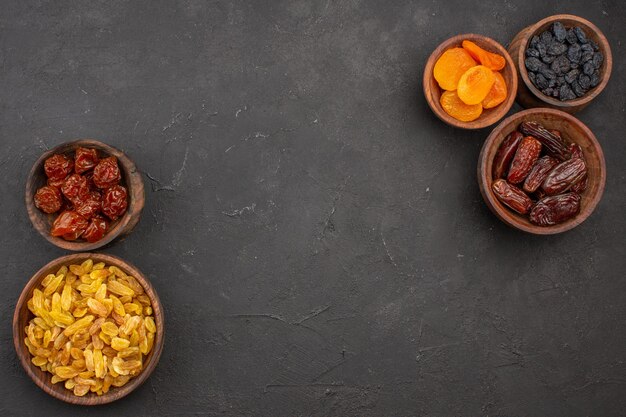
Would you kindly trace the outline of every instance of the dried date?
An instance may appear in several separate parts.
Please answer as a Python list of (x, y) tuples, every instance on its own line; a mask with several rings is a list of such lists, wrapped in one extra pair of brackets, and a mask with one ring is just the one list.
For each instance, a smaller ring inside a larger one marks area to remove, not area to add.
[(520, 189), (509, 183), (503, 179), (497, 179), (492, 185), (492, 189), (497, 198), (504, 204), (520, 214), (526, 214), (530, 209), (532, 205), (532, 200)]
[(540, 155), (542, 147), (541, 143), (537, 139), (527, 136), (523, 138), (518, 147), (511, 163), (507, 177), (508, 182), (512, 184), (517, 184), (522, 182), (527, 176)]
[(580, 194), (585, 191), (588, 185), (588, 177), (586, 174), (585, 177), (573, 185), (570, 190), (579, 194)]
[(534, 193), (542, 184), (545, 179), (549, 173), (559, 162), (554, 158), (550, 156), (546, 155), (538, 159), (528, 175), (525, 180), (523, 186), (523, 190), (528, 193)]
[(514, 131), (507, 136), (498, 149), (493, 162), (493, 179), (503, 178), (506, 174), (509, 166), (523, 137), (521, 133), (517, 131)]
[(584, 160), (584, 155), (581, 147), (577, 144), (576, 143), (572, 143), (569, 148), (572, 158), (579, 158)]
[(561, 223), (575, 216), (579, 211), (581, 198), (579, 194), (573, 192), (559, 195), (546, 197), (537, 202), (530, 212), (529, 219), (532, 223), (541, 226), (549, 226)]
[(542, 188), (547, 195), (553, 195), (561, 193), (567, 190), (586, 176), (587, 171), (585, 161), (579, 158), (574, 158), (561, 163), (552, 169), (545, 179), (542, 185)]
[(569, 159), (571, 155), (570, 151), (569, 151), (561, 138), (555, 135), (536, 122), (522, 122), (519, 127), (519, 130), (524, 134), (536, 138), (544, 147), (548, 154), (562, 161)]

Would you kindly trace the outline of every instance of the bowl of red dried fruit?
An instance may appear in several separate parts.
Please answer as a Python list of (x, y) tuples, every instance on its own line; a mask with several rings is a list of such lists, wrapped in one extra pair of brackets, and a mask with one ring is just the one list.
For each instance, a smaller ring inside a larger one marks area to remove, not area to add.
[(487, 138), (480, 153), (477, 172), (479, 186), (484, 200), (493, 213), (505, 223), (522, 231), (540, 235), (560, 233), (572, 229), (589, 217), (602, 197), (606, 180), (605, 160), (601, 147), (591, 130), (572, 115), (556, 109), (536, 108), (516, 113), (501, 122)]
[(135, 165), (123, 152), (96, 140), (86, 139), (62, 144), (46, 152), (35, 162), (27, 180), (25, 197), (28, 214), (35, 229), (50, 242), (61, 248), (74, 251), (89, 251), (104, 246), (118, 237), (129, 233), (138, 222), (144, 205), (144, 186), (142, 178)]

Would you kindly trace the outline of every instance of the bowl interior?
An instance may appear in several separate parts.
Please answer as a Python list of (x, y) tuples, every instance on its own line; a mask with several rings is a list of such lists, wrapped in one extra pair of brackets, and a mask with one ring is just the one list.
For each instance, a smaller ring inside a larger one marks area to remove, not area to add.
[[(435, 49), (428, 60), (424, 72), (424, 92), (431, 108), (440, 119), (449, 124), (458, 127), (468, 129), (476, 129), (486, 127), (495, 123), (503, 117), (509, 110), (514, 102), (517, 90), (517, 74), (514, 64), (505, 48), (493, 39), (477, 34), (465, 34), (458, 35), (445, 41)], [(505, 80), (507, 87), (507, 97), (503, 103), (491, 109), (485, 109), (478, 119), (470, 122), (464, 122), (456, 119), (445, 112), (440, 103), (440, 98), (443, 92), (436, 80), (433, 71), (435, 63), (446, 50), (457, 47), (462, 47), (463, 40), (470, 40), (485, 50), (502, 55), (506, 61), (506, 65), (500, 72)]]
[[(612, 67), (612, 57), (610, 47), (606, 38), (599, 28), (587, 20), (577, 16), (571, 15), (555, 15), (544, 19), (533, 25), (524, 39), (521, 45), (518, 58), (520, 75), (524, 83), (532, 93), (543, 101), (557, 107), (576, 106), (587, 103), (599, 94), (604, 88), (608, 82)], [(577, 26), (581, 27), (585, 32), (588, 38), (594, 41), (599, 47), (600, 52), (602, 52), (604, 59), (599, 71), (601, 80), (597, 86), (590, 89), (582, 97), (564, 102), (552, 97), (547, 96), (534, 86), (529, 77), (525, 64), (525, 53), (532, 37), (550, 29), (553, 23), (559, 21), (568, 29)]]
[[(144, 194), (143, 183), (133, 162), (122, 152), (101, 142), (93, 140), (79, 140), (62, 144), (44, 153), (35, 163), (29, 175), (26, 188), (26, 203), (29, 216), (36, 229), (50, 242), (62, 248), (75, 251), (92, 250), (105, 245), (110, 242), (123, 232), (129, 224), (133, 224), (133, 216), (138, 214), (143, 205)], [(47, 179), (44, 169), (44, 163), (46, 159), (55, 154), (64, 154), (73, 158), (75, 150), (79, 147), (93, 148), (97, 150), (100, 157), (116, 156), (122, 177), (119, 183), (128, 189), (128, 208), (122, 217), (109, 223), (109, 228), (103, 238), (96, 242), (90, 243), (81, 238), (74, 241), (67, 241), (59, 237), (50, 236), (50, 230), (54, 221), (59, 213), (47, 214), (36, 208), (33, 199), (35, 192), (47, 183)]]
[[(34, 382), (47, 393), (66, 402), (83, 405), (94, 405), (112, 402), (127, 395), (144, 382), (152, 372), (158, 362), (162, 351), (164, 338), (164, 318), (160, 301), (154, 289), (145, 276), (133, 266), (114, 256), (92, 253), (81, 253), (58, 258), (46, 265), (35, 274), (26, 285), (17, 303), (13, 320), (13, 334), (16, 351), (23, 367)], [(139, 375), (131, 379), (122, 387), (111, 387), (109, 392), (100, 396), (90, 392), (82, 397), (78, 397), (64, 387), (63, 383), (52, 384), (51, 380), (52, 374), (43, 371), (31, 362), (31, 356), (24, 342), (24, 329), (33, 316), (27, 306), (27, 302), (32, 296), (33, 292), (47, 274), (56, 272), (61, 266), (76, 263), (81, 263), (89, 258), (93, 259), (94, 263), (104, 262), (108, 265), (115, 265), (128, 274), (134, 276), (143, 287), (146, 293), (150, 297), (157, 331), (153, 348), (144, 360), (144, 368)]]
[[(584, 221), (591, 213), (601, 198), (604, 188), (606, 177), (605, 163), (602, 150), (593, 133), (581, 122), (572, 116), (559, 110), (541, 108), (543, 109), (531, 109), (520, 112), (506, 119), (490, 134), (483, 147), (480, 157), (478, 171), (481, 191), (486, 202), (492, 211), (507, 224), (530, 233), (541, 234), (551, 234), (558, 233), (571, 229)], [(588, 187), (581, 195), (581, 208), (578, 215), (563, 223), (546, 227), (537, 226), (531, 223), (526, 215), (521, 215), (511, 210), (500, 202), (494, 194), (491, 187), (494, 180), (492, 173), (493, 160), (500, 145), (507, 135), (517, 129), (520, 123), (526, 121), (536, 121), (548, 129), (560, 130), (565, 141), (569, 143), (574, 142), (581, 146), (586, 161), (588, 172)]]

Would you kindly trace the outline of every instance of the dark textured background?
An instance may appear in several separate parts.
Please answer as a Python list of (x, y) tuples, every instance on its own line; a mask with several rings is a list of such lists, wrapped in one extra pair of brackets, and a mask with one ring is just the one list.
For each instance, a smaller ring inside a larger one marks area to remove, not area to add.
[[(626, 229), (624, 40), (626, 13), (618, 1), (394, 1), (53, 1), (3, 1), (0, 16), (0, 155), (1, 235), (0, 412), (6, 416), (218, 416), (626, 416), (626, 323), (625, 238)], [(96, 137), (127, 152), (144, 174), (148, 197), (142, 220), (131, 236), (104, 250), (135, 263), (153, 281), (166, 310), (166, 345), (160, 364), (146, 384), (120, 402), (93, 409), (69, 406), (50, 397), (30, 382), (14, 355), (10, 325), (14, 304), (25, 282), (41, 265), (62, 254), (31, 229), (22, 195), (28, 169), (44, 149), (74, 138)], [(507, 228), (487, 210), (474, 179), (477, 156), (488, 129), (470, 132), (449, 128), (433, 116), (421, 93), (422, 68), (430, 52), (444, 39), (461, 32), (480, 32), (505, 44), (523, 27), (551, 14), (570, 12), (596, 22), (611, 42), (615, 62), (609, 88), (579, 116), (594, 131), (605, 150), (608, 175), (605, 196), (590, 219), (573, 231), (554, 237), (534, 237)]]

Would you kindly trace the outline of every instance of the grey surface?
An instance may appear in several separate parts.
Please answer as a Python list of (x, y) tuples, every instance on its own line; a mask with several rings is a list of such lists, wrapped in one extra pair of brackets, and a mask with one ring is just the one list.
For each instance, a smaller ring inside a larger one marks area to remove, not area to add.
[[(624, 9), (617, 1), (529, 2), (467, 1), (222, 2), (220, 1), (3, 1), (0, 17), (0, 151), (1, 235), (0, 413), (7, 416), (205, 416), (626, 416), (625, 173)], [(111, 405), (90, 409), (67, 405), (48, 396), (28, 379), (15, 357), (10, 326), (14, 304), (25, 282), (41, 265), (65, 253), (50, 245), (30, 227), (22, 197), (27, 171), (44, 149), (73, 138), (95, 137), (127, 152), (146, 176), (147, 198), (143, 219), (130, 237), (104, 250), (134, 263), (152, 279), (166, 310), (166, 345), (160, 364), (147, 383), (130, 396)], [(521, 28), (551, 14), (564, 12), (582, 15), (600, 26), (611, 42), (615, 63), (609, 87), (580, 117), (593, 130), (605, 149), (608, 175), (605, 196), (590, 219), (575, 230), (559, 236), (535, 237), (506, 228), (484, 206), (475, 179), (476, 160), (487, 130), (468, 132), (449, 128), (433, 116), (421, 94), (422, 67), (431, 51), (443, 40), (458, 33), (478, 32), (506, 44)]]

